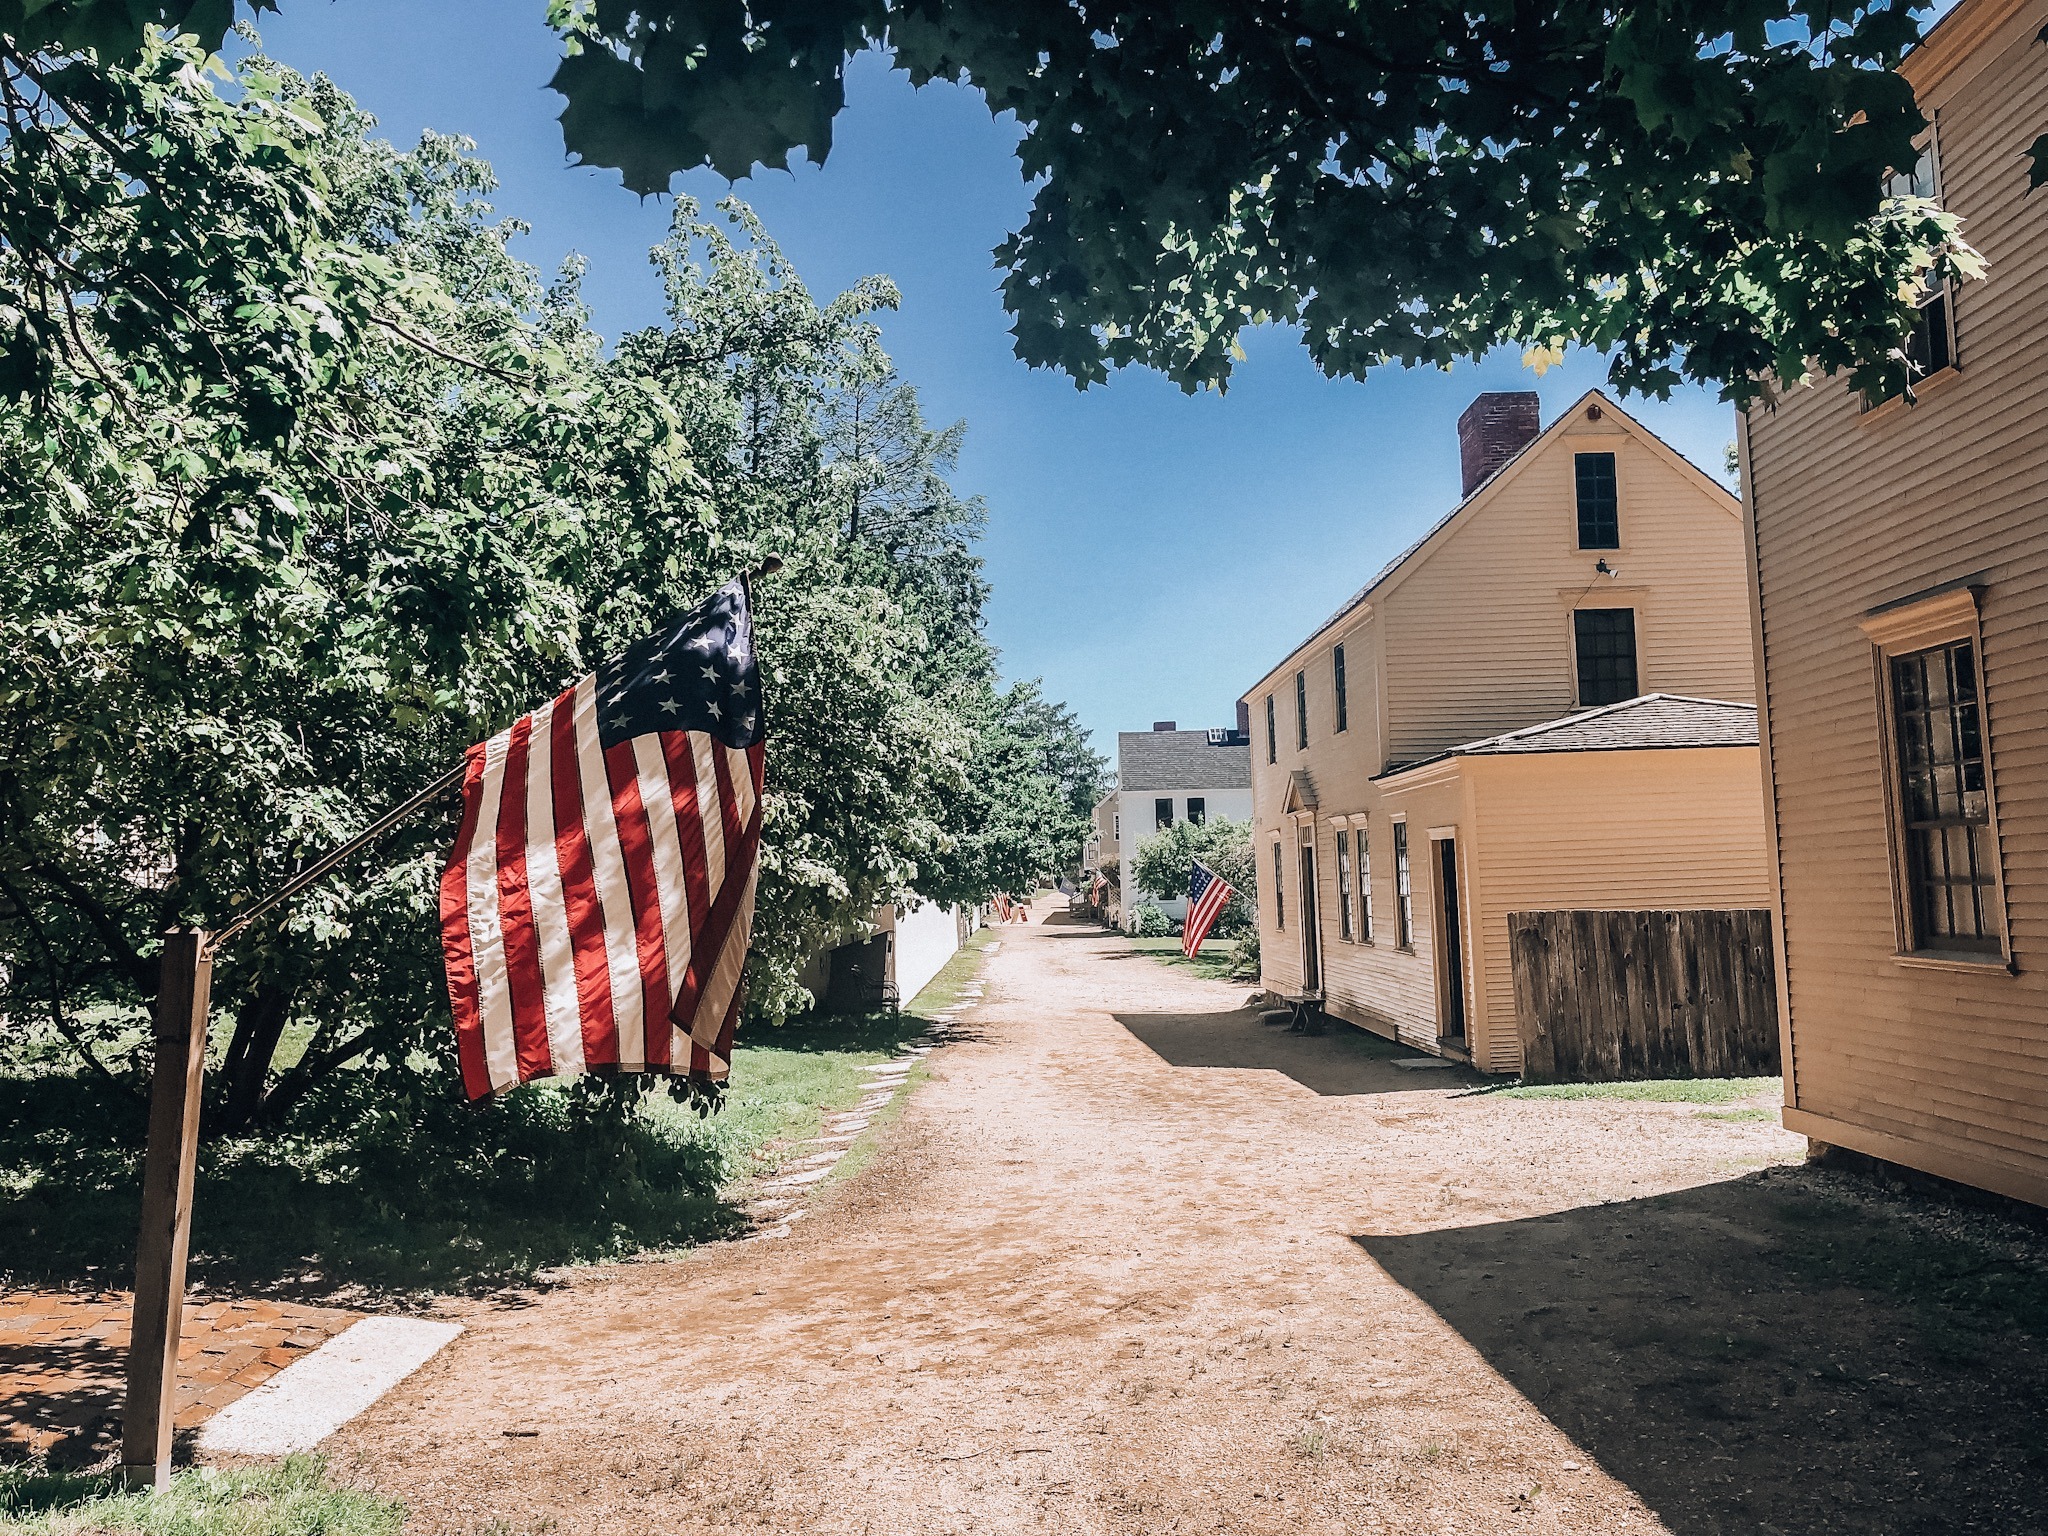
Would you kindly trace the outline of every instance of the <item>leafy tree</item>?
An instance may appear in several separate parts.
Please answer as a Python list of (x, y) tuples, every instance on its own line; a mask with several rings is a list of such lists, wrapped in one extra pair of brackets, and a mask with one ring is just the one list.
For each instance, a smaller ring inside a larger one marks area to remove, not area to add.
[(1067, 709), (1043, 698), (1039, 681), (1033, 679), (1000, 691), (986, 685), (971, 710), (972, 751), (962, 783), (952, 795), (945, 820), (952, 834), (949, 847), (928, 860), (917, 882), (918, 892), (936, 900), (978, 902), (997, 892), (1021, 893), (1074, 864), (1092, 829), (1091, 813), (1107, 763), (1087, 745), (1087, 734)]
[[(1384, 362), (1443, 364), (1515, 340), (1541, 368), (1571, 342), (1611, 350), (1617, 386), (1661, 394), (1690, 377), (1745, 403), (1820, 370), (1843, 369), (1871, 395), (1910, 387), (1911, 297), (1926, 279), (1982, 272), (1953, 219), (1920, 199), (1879, 199), (1883, 172), (1912, 163), (1921, 118), (1895, 68), (1931, 7), (1916, 0), (1615, 0), (1485, 0), (1365, 7), (1342, 0), (1015, 5), (993, 0), (774, 0), (741, 8), (691, 0), (547, 0), (567, 52), (553, 80), (571, 153), (621, 170), (633, 190), (663, 191), (675, 172), (706, 164), (731, 177), (829, 153), (850, 58), (883, 49), (914, 79), (966, 82), (1025, 124), (1019, 167), (1039, 185), (1030, 219), (998, 249), (1020, 357), (1091, 383), (1132, 362), (1157, 367), (1189, 389), (1226, 384), (1247, 326), (1293, 323), (1326, 373), (1355, 377)], [(217, 43), (232, 0), (0, 0), (0, 30), (18, 49), (128, 48), (144, 23), (175, 24)], [(2048, 134), (2029, 149), (2032, 185), (2048, 179)]]
[(1187, 896), (1192, 864), (1196, 859), (1232, 886), (1235, 892), (1219, 916), (1215, 931), (1222, 937), (1256, 930), (1257, 865), (1250, 823), (1214, 817), (1200, 824), (1183, 821), (1158, 831), (1140, 844), (1133, 859), (1133, 880), (1139, 889), (1157, 900), (1166, 901)]
[(1613, 351), (1617, 385), (1663, 394), (1685, 377), (1719, 383), (1738, 401), (1821, 368), (1847, 367), (1870, 390), (1903, 384), (1912, 293), (1925, 273), (1977, 270), (1953, 220), (1920, 200), (1879, 201), (1886, 168), (1911, 164), (1922, 119), (1894, 65), (1919, 33), (1914, 0), (1619, 0), (1463, 0), (1370, 7), (1333, 0), (1017, 5), (990, 0), (805, 0), (735, 9), (692, 0), (585, 5), (559, 0), (552, 13), (570, 48), (555, 77), (569, 149), (647, 193), (698, 164), (737, 178), (803, 148), (823, 162), (853, 54), (882, 48), (914, 79), (968, 82), (1024, 124), (1018, 164), (1038, 185), (1029, 221), (998, 250), (1020, 356), (1091, 382), (1130, 362), (1158, 367), (1189, 389), (1226, 382), (1246, 326), (1293, 322), (1325, 372), (1354, 377), (1383, 362), (1444, 364), (1515, 339), (1543, 361), (1571, 341)]
[[(223, 920), (606, 654), (771, 548), (790, 566), (757, 600), (774, 740), (750, 999), (757, 1019), (798, 1007), (797, 968), (830, 932), (911, 890), (953, 846), (989, 661), (966, 504), (932, 495), (912, 504), (886, 547), (848, 538), (833, 427), (842, 391), (889, 374), (869, 315), (894, 295), (880, 280), (818, 306), (738, 203), (713, 225), (686, 204), (661, 255), (670, 317), (603, 356), (569, 267), (551, 284), (509, 254), (488, 168), (460, 141), (430, 135), (403, 154), (371, 136), (375, 123), (334, 86), (252, 58), (222, 101), (189, 43), (152, 39), (124, 66), (71, 65), (70, 98), (122, 104), (88, 120), (35, 93), (35, 60), (5, 81), (36, 117), (0, 144), (0, 199), (18, 214), (55, 189), (36, 241), (0, 230), (0, 296), (59, 322), (65, 340), (25, 349), (0, 420), (0, 745), (0, 1019), (49, 1021), (108, 1082), (131, 1085), (162, 930)], [(232, 1027), (210, 1117), (217, 1130), (272, 1126), (344, 1066), (385, 1074), (391, 1105), (444, 1087), (446, 1010), (435, 937), (435, 872), (451, 828), (426, 817), (237, 942), (222, 959), (215, 992)], [(945, 463), (910, 396), (892, 412), (912, 465)], [(179, 235), (183, 176), (215, 176), (206, 235)], [(934, 671), (933, 633), (964, 658), (959, 678)]]
[[(1018, 164), (1038, 186), (1030, 219), (998, 249), (1020, 357), (1090, 383), (1131, 362), (1158, 367), (1189, 389), (1226, 383), (1247, 326), (1296, 323), (1320, 368), (1355, 377), (1384, 362), (1445, 364), (1515, 340), (1541, 365), (1571, 342), (1612, 350), (1616, 385), (1661, 394), (1689, 376), (1744, 402), (1822, 369), (1846, 369), (1871, 394), (1911, 386), (1903, 350), (1922, 280), (1982, 270), (1951, 218), (1919, 199), (1879, 200), (1883, 172), (1912, 163), (1922, 119), (1894, 66), (1920, 33), (1919, 0), (1547, 0), (1435, 0), (1373, 8), (1341, 0), (1014, 5), (1003, 0), (777, 0), (741, 7), (691, 0), (547, 0), (546, 15), (567, 46), (555, 78), (568, 148), (646, 194), (700, 164), (736, 179), (802, 149), (824, 161), (853, 55), (882, 49), (917, 82), (959, 80), (1025, 125)], [(215, 44), (232, 13), (231, 0), (0, 0), (0, 31), (24, 48), (124, 48), (149, 21), (188, 28)], [(2047, 134), (2030, 149), (2034, 183), (2048, 176)]]
[[(430, 138), (408, 156), (366, 139), (369, 121), (335, 89), (251, 60), (233, 105), (214, 96), (187, 44), (156, 43), (72, 93), (127, 105), (86, 122), (51, 110), (0, 149), (0, 187), (87, 189), (54, 207), (46, 237), (0, 250), (0, 280), (23, 292), (80, 273), (54, 300), (71, 342), (11, 381), (23, 408), (0, 415), (0, 553), (13, 577), (0, 621), (0, 947), (10, 1019), (43, 1014), (110, 1078), (121, 1076), (135, 1010), (155, 988), (155, 937), (170, 925), (218, 925), (236, 908), (444, 767), (464, 746), (576, 672), (605, 621), (578, 598), (604, 553), (583, 508), (612, 505), (653, 544), (703, 550), (701, 496), (668, 412), (630, 379), (605, 377), (534, 274), (504, 252), (514, 227), (489, 221), (489, 172), (452, 141)], [(217, 991), (234, 1018), (214, 1120), (232, 1127), (283, 1114), (326, 1074), (350, 1061), (395, 1067), (445, 1018), (433, 942), (433, 856), (446, 828), (422, 824), (306, 900), (289, 922), (254, 931), (225, 956)], [(183, 177), (215, 175), (209, 160), (231, 162), (214, 190), (213, 267), (191, 246), (150, 234)], [(144, 324), (136, 294), (168, 294), (179, 324)], [(85, 275), (110, 269), (123, 280), (98, 289)]]

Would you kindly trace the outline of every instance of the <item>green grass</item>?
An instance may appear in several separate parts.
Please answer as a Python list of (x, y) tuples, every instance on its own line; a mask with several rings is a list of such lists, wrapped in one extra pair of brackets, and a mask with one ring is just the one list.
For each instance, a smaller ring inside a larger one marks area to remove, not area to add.
[(1617, 1082), (1550, 1084), (1519, 1084), (1475, 1090), (1497, 1097), (1537, 1100), (1577, 1100), (1588, 1099), (1726, 1105), (1769, 1094), (1775, 1099), (1782, 1096), (1782, 1080), (1776, 1076), (1751, 1078), (1681, 1079)]
[[(528, 1283), (548, 1269), (672, 1250), (733, 1234), (746, 1220), (728, 1197), (736, 1187), (769, 1172), (817, 1132), (824, 1115), (855, 1103), (868, 1088), (863, 1066), (892, 1057), (927, 1026), (919, 1015), (803, 1021), (742, 1036), (724, 1104), (708, 1118), (633, 1079), (534, 1085), (476, 1107), (457, 1102), (447, 1083), (348, 1073), (304, 1107), (286, 1135), (213, 1141), (203, 1147), (195, 1200), (193, 1271), (196, 1284), (319, 1297), (353, 1287), (377, 1297), (488, 1291)], [(0, 1074), (0, 1282), (123, 1284), (133, 1259), (141, 1111), (92, 1079), (41, 1064)]]
[(1131, 938), (1127, 940), (1133, 949), (1167, 965), (1188, 970), (1202, 979), (1229, 980), (1235, 940), (1218, 939), (1212, 936), (1204, 943), (1202, 952), (1191, 960), (1182, 953), (1180, 937), (1152, 938)]
[(46, 1474), (22, 1467), (0, 1467), (0, 1536), (399, 1536), (404, 1508), (393, 1500), (329, 1483), (321, 1458), (297, 1455), (273, 1465), (227, 1471), (211, 1468), (180, 1472), (163, 1492), (130, 1493), (122, 1490), (115, 1478), (102, 1475)]

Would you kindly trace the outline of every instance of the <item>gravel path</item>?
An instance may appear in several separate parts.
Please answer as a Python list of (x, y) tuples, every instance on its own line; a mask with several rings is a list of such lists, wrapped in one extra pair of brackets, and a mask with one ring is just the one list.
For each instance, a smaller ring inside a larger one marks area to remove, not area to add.
[(335, 1443), (338, 1461), (409, 1502), (417, 1531), (940, 1533), (1828, 1531), (1782, 1456), (1803, 1455), (1795, 1425), (1771, 1419), (1785, 1372), (1705, 1357), (1786, 1321), (1762, 1319), (1743, 1202), (1765, 1199), (1804, 1146), (1770, 1120), (1678, 1104), (1501, 1100), (1449, 1072), (1400, 1070), (1356, 1035), (1277, 1035), (1240, 1008), (1247, 990), (1166, 967), (1099, 931), (1058, 920), (1006, 930), (982, 1003), (964, 1016), (869, 1167), (824, 1186), (785, 1239), (714, 1246), (681, 1261), (593, 1270), (523, 1306), (461, 1310), (467, 1333)]

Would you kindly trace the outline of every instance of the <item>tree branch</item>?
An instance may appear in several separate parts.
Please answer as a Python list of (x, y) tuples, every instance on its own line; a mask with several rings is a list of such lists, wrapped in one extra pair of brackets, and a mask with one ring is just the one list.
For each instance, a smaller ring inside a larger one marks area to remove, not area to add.
[(23, 894), (5, 874), (0, 874), (0, 891), (4, 891), (41, 951), (49, 978), (48, 1005), (53, 1025), (95, 1072), (109, 1084), (125, 1095), (141, 1103), (144, 1097), (134, 1086), (122, 1080), (103, 1062), (64, 1010), (61, 972), (54, 950), (43, 928)]

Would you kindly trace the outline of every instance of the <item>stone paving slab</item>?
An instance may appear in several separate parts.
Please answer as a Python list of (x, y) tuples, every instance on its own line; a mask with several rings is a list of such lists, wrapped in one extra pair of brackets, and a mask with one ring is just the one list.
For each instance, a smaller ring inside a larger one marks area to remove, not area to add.
[(310, 1450), (426, 1362), (463, 1330), (458, 1323), (405, 1317), (365, 1317), (263, 1385), (225, 1405), (200, 1427), (196, 1443), (203, 1452), (248, 1455), (283, 1455)]
[[(88, 1466), (117, 1449), (132, 1304), (126, 1293), (33, 1290), (0, 1292), (0, 1461), (42, 1455), (58, 1466)], [(180, 1343), (175, 1425), (188, 1431), (358, 1320), (352, 1312), (261, 1300), (200, 1298), (187, 1306)]]

